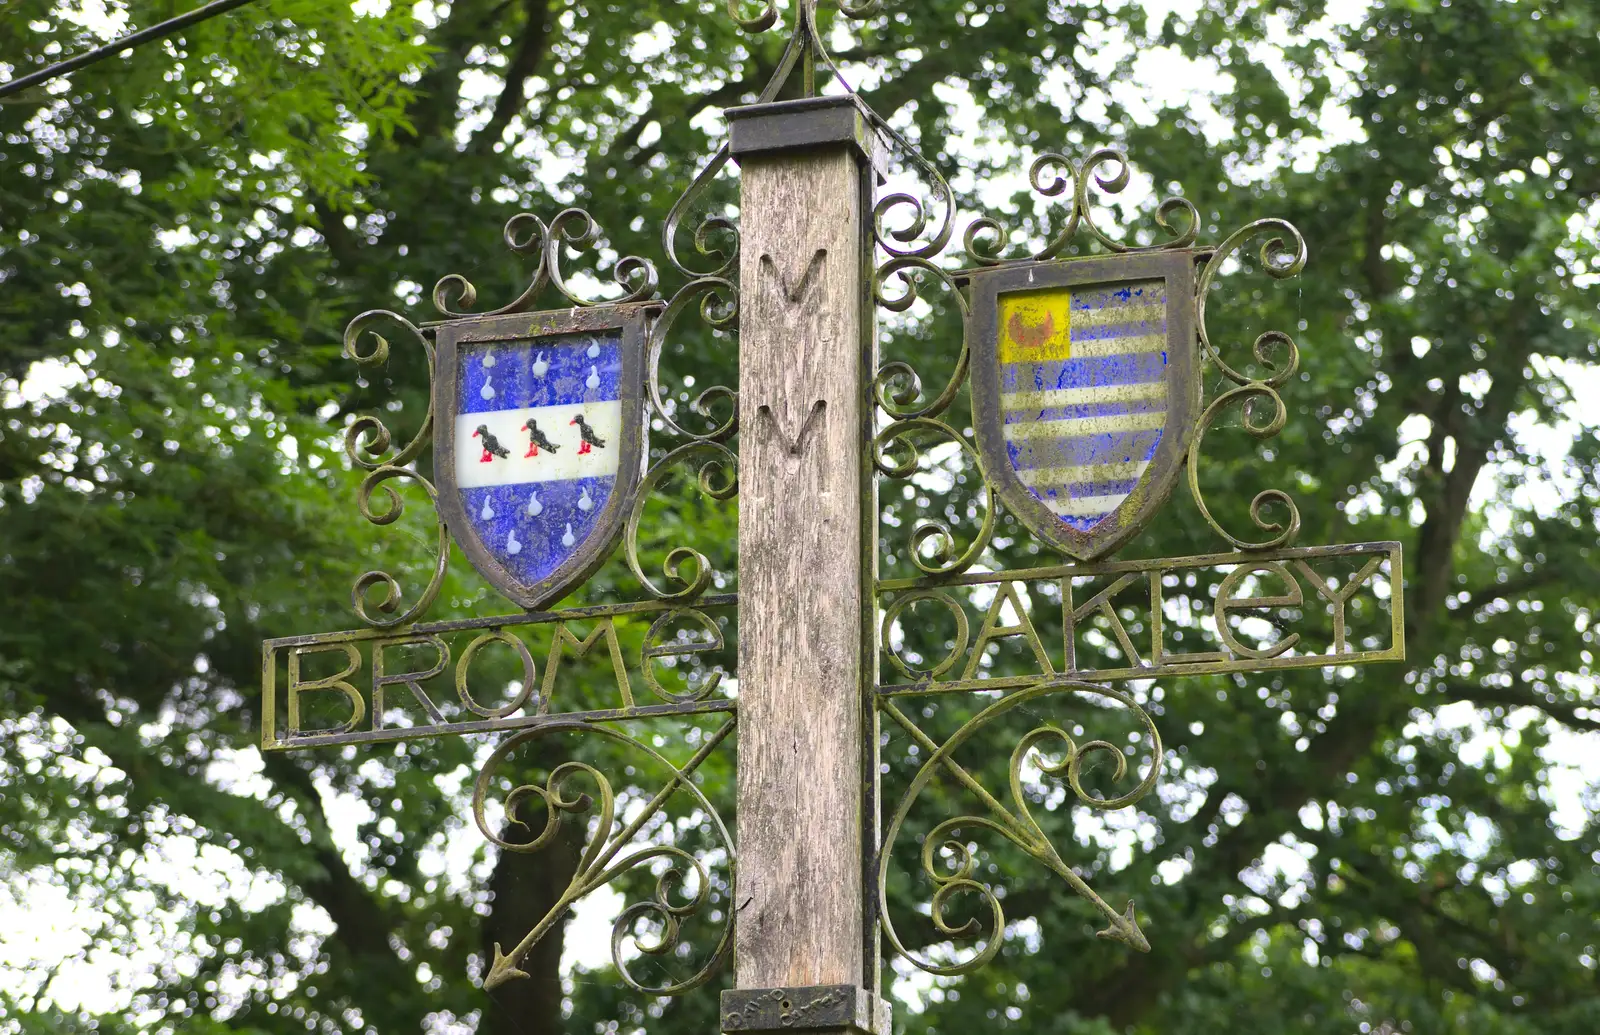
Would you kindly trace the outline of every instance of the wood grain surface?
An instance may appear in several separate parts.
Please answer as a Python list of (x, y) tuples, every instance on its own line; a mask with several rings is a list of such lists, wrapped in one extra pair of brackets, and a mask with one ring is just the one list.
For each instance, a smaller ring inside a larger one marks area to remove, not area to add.
[(859, 463), (864, 399), (862, 170), (851, 148), (838, 147), (751, 157), (742, 162), (740, 368), (740, 659), (736, 975), (739, 988), (861, 983), (863, 978), (861, 687), (863, 525)]

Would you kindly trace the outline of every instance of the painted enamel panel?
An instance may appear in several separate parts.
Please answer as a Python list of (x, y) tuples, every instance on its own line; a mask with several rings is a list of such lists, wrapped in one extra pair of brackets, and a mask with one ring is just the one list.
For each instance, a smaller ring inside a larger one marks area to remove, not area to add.
[(1130, 536), (1168, 493), (1190, 433), (1197, 387), (1193, 377), (1193, 256), (1180, 252), (1032, 264), (973, 274), (974, 407), (977, 435), (988, 473), (1013, 511), (1039, 535), (1075, 558), (1086, 559), (1106, 553)]
[(618, 466), (620, 348), (615, 334), (568, 336), (502, 344), (487, 344), (461, 352), (455, 457), (456, 481), (467, 519), (490, 552), (523, 583), (545, 580), (589, 536), (614, 484)]
[[(643, 420), (640, 382), (641, 320), (618, 319), (612, 326), (597, 326), (607, 311), (584, 311), (577, 327), (563, 327), (560, 313), (490, 320), (473, 329), (441, 327), (439, 393), (441, 506), (449, 512), (451, 529), (474, 564), (494, 585), (525, 606), (539, 606), (588, 575), (609, 550), (636, 485), (643, 446)], [(634, 307), (620, 307), (616, 317), (626, 317)], [(547, 326), (553, 333), (532, 333)]]
[(1166, 418), (1169, 370), (1165, 283), (1159, 279), (1114, 285), (1007, 294), (1000, 297), (1001, 411), (1009, 461), (1023, 485), (1066, 524), (1085, 533), (1106, 519), (1133, 491), (1156, 452)]

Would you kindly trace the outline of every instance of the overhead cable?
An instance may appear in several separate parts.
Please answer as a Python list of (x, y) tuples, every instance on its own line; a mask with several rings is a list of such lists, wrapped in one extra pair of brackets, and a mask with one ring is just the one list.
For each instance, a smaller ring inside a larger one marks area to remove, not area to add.
[(201, 7), (145, 29), (134, 32), (101, 47), (0, 85), (0, 99), (91, 65), (116, 54), (171, 35), (181, 30), (250, 3), (255, 0), (214, 0)]

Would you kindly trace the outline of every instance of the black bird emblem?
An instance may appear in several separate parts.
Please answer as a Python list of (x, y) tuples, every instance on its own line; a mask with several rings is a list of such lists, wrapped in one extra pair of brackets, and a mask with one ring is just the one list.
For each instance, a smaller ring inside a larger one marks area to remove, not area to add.
[(509, 451), (499, 443), (496, 437), (489, 432), (486, 425), (480, 424), (471, 436), (481, 438), (483, 454), (479, 462), (488, 463), (496, 456), (503, 458), (509, 458)]
[(578, 426), (582, 440), (578, 450), (579, 455), (590, 453), (593, 448), (604, 448), (606, 444), (586, 421), (582, 414), (578, 414), (568, 423)]
[(553, 454), (559, 451), (559, 446), (551, 442), (539, 428), (535, 419), (529, 418), (523, 426), (529, 433), (530, 442), (525, 458), (537, 456), (541, 448)]

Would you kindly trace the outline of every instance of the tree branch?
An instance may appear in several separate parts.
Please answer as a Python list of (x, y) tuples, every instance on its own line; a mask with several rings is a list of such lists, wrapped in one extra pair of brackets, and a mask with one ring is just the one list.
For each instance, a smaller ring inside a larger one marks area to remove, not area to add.
[(1507, 598), (1564, 581), (1568, 573), (1556, 565), (1549, 565), (1544, 568), (1504, 582), (1484, 587), (1467, 593), (1455, 610), (1469, 612), (1478, 609), (1497, 599)]
[(359, 264), (360, 242), (344, 223), (341, 215), (332, 208), (324, 197), (313, 196), (311, 202), (318, 229), (330, 254), (343, 273), (349, 273)]
[(1532, 707), (1565, 724), (1579, 729), (1600, 730), (1600, 718), (1593, 715), (1578, 715), (1579, 711), (1595, 712), (1600, 702), (1593, 705), (1580, 701), (1552, 699), (1528, 687), (1521, 679), (1516, 679), (1518, 686), (1507, 688), (1476, 686), (1444, 690), (1443, 695), (1447, 701), (1472, 703), (1485, 707), (1503, 707), (1507, 708)]
[(1390, 295), (1393, 290), (1392, 278), (1382, 253), (1386, 235), (1385, 199), (1376, 197), (1367, 199), (1367, 210), (1363, 238), (1362, 272), (1373, 302)]
[(1190, 967), (1201, 967), (1225, 961), (1234, 954), (1239, 945), (1247, 941), (1258, 931), (1286, 925), (1298, 928), (1300, 922), (1322, 914), (1325, 908), (1320, 905), (1304, 905), (1290, 909), (1274, 903), (1266, 914), (1256, 917), (1228, 919), (1228, 932), (1217, 938), (1194, 943), (1186, 953)]
[[(330, 838), (309, 772), (282, 755), (264, 755), (264, 773), (279, 791), (297, 801), (311, 831), (307, 864), (286, 868), (286, 844), (300, 845), (302, 835), (283, 824), (275, 809), (252, 799), (239, 797), (201, 781), (185, 788), (186, 814), (211, 832), (219, 845), (235, 837), (253, 852), (253, 859), (278, 868), (307, 899), (325, 910), (338, 929), (329, 941), (343, 948), (351, 962), (371, 961), (371, 971), (404, 972), (404, 965), (389, 942), (389, 935), (400, 923), (385, 902), (353, 876)], [(60, 711), (89, 745), (104, 753), (112, 765), (128, 775), (124, 785), (130, 815), (137, 816), (154, 807), (170, 807), (173, 799), (166, 782), (172, 772), (159, 764), (150, 751), (138, 749), (125, 729), (110, 726), (91, 712), (68, 709)], [(373, 998), (369, 1006), (381, 1001), (397, 1006), (384, 990), (360, 988), (359, 982), (354, 986)], [(261, 816), (261, 825), (238, 820), (243, 811)], [(68, 700), (81, 700), (74, 695), (63, 695)]]
[(500, 138), (509, 122), (522, 108), (526, 100), (526, 81), (537, 72), (547, 52), (553, 21), (550, 17), (550, 0), (523, 0), (525, 20), (516, 51), (506, 71), (504, 83), (489, 120), (473, 139), (473, 150), (480, 151), (490, 148)]
[[(708, 108), (717, 106), (726, 107), (742, 100), (756, 91), (772, 73), (771, 67), (757, 64), (751, 74), (743, 79), (728, 83), (695, 99), (675, 113), (674, 118), (686, 123)], [(662, 150), (660, 142), (640, 148), (638, 142), (647, 126), (662, 119), (659, 105), (653, 104), (620, 134), (610, 150), (612, 154), (625, 158), (632, 166), (641, 167)]]
[[(388, 962), (396, 961), (387, 936), (398, 924), (398, 918), (357, 879), (353, 877), (322, 823), (312, 821), (314, 858), (324, 874), (319, 878), (300, 878), (298, 885), (307, 896), (327, 912), (338, 928), (337, 937), (357, 956), (381, 956)], [(264, 773), (277, 786), (301, 800), (303, 815), (321, 820), (320, 800), (308, 771), (281, 755), (263, 754)]]
[(483, 5), (460, 0), (452, 4), (444, 20), (432, 34), (429, 42), (439, 49), (434, 64), (422, 77), (407, 112), (413, 128), (409, 133), (403, 130), (396, 133), (395, 141), (417, 146), (449, 133), (448, 125), (453, 119), (460, 90), (460, 76), (466, 65), (467, 55), (479, 41), (485, 28), (493, 23), (506, 8), (504, 2), (483, 11)]

